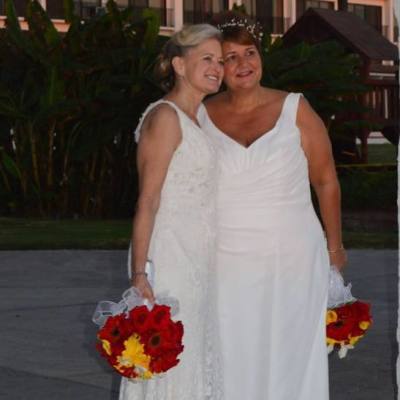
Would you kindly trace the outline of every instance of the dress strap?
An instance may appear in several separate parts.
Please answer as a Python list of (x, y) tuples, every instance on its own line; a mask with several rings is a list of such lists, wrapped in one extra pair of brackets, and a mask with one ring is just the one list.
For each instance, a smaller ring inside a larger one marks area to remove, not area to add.
[(304, 94), (300, 93), (296, 93), (292, 92), (287, 96), (284, 107), (285, 107), (283, 114), (289, 119), (290, 119), (291, 123), (296, 124), (298, 106), (300, 98)]
[(135, 130), (135, 141), (138, 142), (140, 137), (141, 129), (143, 125), (144, 121), (146, 117), (154, 108), (163, 103), (167, 104), (173, 108), (176, 112), (177, 113), (180, 124), (181, 124), (181, 113), (183, 113), (183, 111), (171, 101), (163, 99), (162, 99), (150, 104), (146, 109), (142, 115), (139, 120), (139, 122)]

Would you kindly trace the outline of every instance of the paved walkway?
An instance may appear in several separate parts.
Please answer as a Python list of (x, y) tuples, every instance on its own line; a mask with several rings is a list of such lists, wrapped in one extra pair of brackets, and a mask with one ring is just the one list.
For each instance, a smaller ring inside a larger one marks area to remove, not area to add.
[[(95, 306), (100, 299), (118, 300), (123, 290), (127, 287), (126, 274), (126, 252), (116, 251), (27, 251), (21, 252), (1, 251), (0, 259), (0, 400), (117, 400), (119, 380), (98, 356), (94, 348), (96, 329), (90, 320)], [(349, 264), (346, 275), (353, 284), (353, 294), (362, 299), (369, 299), (373, 304), (374, 324), (366, 336), (344, 360), (339, 360), (337, 355), (330, 356), (331, 388), (331, 400), (395, 400), (395, 365), (397, 354), (397, 345), (396, 341), (398, 272), (397, 251), (349, 251)]]

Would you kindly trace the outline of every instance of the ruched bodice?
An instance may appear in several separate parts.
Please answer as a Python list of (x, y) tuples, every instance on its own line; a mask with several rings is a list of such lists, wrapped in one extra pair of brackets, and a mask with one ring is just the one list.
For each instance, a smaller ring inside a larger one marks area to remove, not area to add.
[(327, 359), (325, 344), (325, 317), (329, 264), (323, 232), (311, 201), (308, 163), (301, 145), (301, 135), (296, 123), (297, 110), (300, 94), (290, 93), (283, 102), (281, 113), (274, 127), (246, 148), (222, 132), (210, 119), (204, 105), (199, 112), (199, 123), (215, 144), (220, 171), (217, 194), (217, 263), (218, 307), (220, 318), (224, 363), (225, 395), (228, 400), (328, 400)]

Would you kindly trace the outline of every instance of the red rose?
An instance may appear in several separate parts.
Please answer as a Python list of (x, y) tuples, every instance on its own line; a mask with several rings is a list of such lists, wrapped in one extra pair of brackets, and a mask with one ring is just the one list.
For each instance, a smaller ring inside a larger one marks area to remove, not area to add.
[(176, 322), (169, 320), (164, 329), (160, 329), (158, 330), (152, 329), (145, 333), (142, 337), (142, 343), (144, 343), (146, 353), (153, 357), (159, 357), (164, 353), (171, 350), (177, 351), (180, 353), (183, 349), (182, 343), (183, 331), (183, 326), (180, 321)]
[[(150, 368), (153, 372), (154, 373), (160, 373), (168, 371), (171, 368), (175, 366), (181, 361), (177, 358), (181, 351), (175, 350), (165, 351), (160, 357), (157, 357), (153, 358), (150, 364)], [(183, 347), (182, 345), (182, 349), (183, 351)]]
[(134, 327), (135, 332), (136, 332), (140, 335), (146, 331), (151, 323), (151, 319), (149, 318), (150, 314), (148, 307), (144, 305), (133, 308), (129, 313), (129, 319)]
[(335, 310), (336, 314), (337, 312), (338, 320), (347, 320), (351, 319), (355, 317), (353, 310), (350, 304), (346, 304), (346, 305), (336, 308)]
[(151, 311), (150, 314), (152, 321), (152, 327), (157, 330), (165, 328), (167, 324), (171, 321), (170, 307), (165, 305), (160, 305), (156, 304)]
[(353, 303), (352, 304), (353, 313), (358, 317), (356, 318), (360, 321), (371, 321), (370, 308), (370, 304), (359, 301), (357, 301)]
[(358, 323), (350, 303), (345, 305), (334, 309), (337, 315), (337, 320), (327, 325), (327, 337), (339, 341), (348, 341), (355, 327), (356, 327)]
[(353, 330), (355, 325), (355, 321), (351, 320), (347, 319), (349, 320), (340, 320), (334, 323), (329, 324), (327, 327), (327, 337), (338, 341), (345, 341), (349, 339)]
[(124, 314), (113, 316), (108, 317), (104, 326), (100, 330), (98, 334), (98, 338), (102, 340), (108, 340), (112, 346), (115, 343), (122, 342), (132, 334), (132, 328), (129, 322)]

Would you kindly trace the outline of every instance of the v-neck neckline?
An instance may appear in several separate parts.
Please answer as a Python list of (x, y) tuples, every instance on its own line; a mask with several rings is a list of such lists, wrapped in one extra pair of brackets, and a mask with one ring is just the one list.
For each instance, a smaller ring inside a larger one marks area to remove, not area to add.
[(273, 127), (269, 130), (263, 133), (247, 146), (244, 145), (234, 139), (219, 128), (213, 121), (210, 117), (208, 113), (207, 108), (203, 105), (206, 115), (208, 119), (216, 130), (231, 142), (246, 151), (250, 150), (253, 146), (263, 139), (263, 138), (268, 137), (274, 133), (275, 133), (284, 114), (285, 109), (288, 98), (291, 94), (290, 92), (285, 98), (282, 104), (282, 107), (279, 115)]

